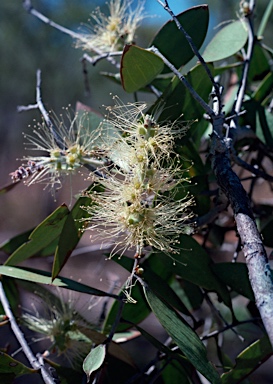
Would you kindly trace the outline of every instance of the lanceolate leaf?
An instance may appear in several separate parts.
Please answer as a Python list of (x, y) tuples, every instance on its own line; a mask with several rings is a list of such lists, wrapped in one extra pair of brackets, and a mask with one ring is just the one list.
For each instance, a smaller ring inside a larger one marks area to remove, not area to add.
[(221, 382), (217, 372), (207, 358), (206, 353), (206, 349), (197, 335), (191, 328), (169, 305), (158, 298), (150, 289), (147, 285), (143, 285), (144, 292), (148, 302), (153, 312), (167, 332), (192, 364), (201, 373), (213, 384), (217, 384)]
[[(186, 38), (183, 33), (179, 31), (174, 21), (170, 20), (162, 27), (149, 46), (156, 46), (162, 54), (177, 68), (183, 66), (195, 56)], [(207, 4), (197, 6), (193, 7), (178, 15), (177, 18), (180, 23), (192, 39), (198, 50), (200, 48), (206, 36), (209, 20), (209, 10)], [(166, 67), (163, 72), (168, 72), (171, 70)]]
[(64, 204), (59, 207), (38, 226), (34, 230), (29, 236), (29, 240), (20, 246), (8, 259), (5, 263), (5, 265), (16, 265), (21, 262), (35, 255), (54, 241), (60, 234), (63, 228), (66, 219), (68, 214), (69, 214), (69, 210), (65, 204)]
[(267, 360), (273, 354), (272, 347), (269, 340), (267, 336), (256, 341), (248, 347), (237, 356), (235, 365), (229, 372), (225, 373), (221, 376), (222, 384), (236, 384), (240, 382), (245, 378), (252, 372), (259, 367), (261, 363)]
[(226, 286), (217, 276), (213, 271), (213, 263), (206, 252), (192, 237), (185, 235), (180, 235), (180, 255), (172, 254), (172, 259), (164, 254), (157, 254), (157, 257), (165, 267), (167, 269), (171, 270), (175, 274), (180, 276), (184, 279), (204, 288), (211, 291), (216, 291), (220, 296), (226, 305), (231, 309), (231, 302), (230, 295)]
[(154, 78), (161, 72), (164, 66), (163, 62), (158, 56), (153, 53), (141, 48), (134, 45), (126, 45), (124, 49), (121, 61), (121, 67), (120, 71), (121, 75), (121, 79), (123, 87), (127, 92), (134, 92), (147, 85), (151, 83)]
[(87, 293), (91, 295), (102, 296), (107, 296), (112, 297), (117, 299), (118, 297), (116, 295), (102, 291), (92, 287), (82, 284), (70, 279), (62, 277), (56, 278), (52, 283), (51, 275), (50, 273), (43, 271), (27, 268), (21, 268), (6, 266), (0, 266), (0, 274), (11, 277), (33, 282), (38, 283), (57, 286), (84, 293)]
[(227, 285), (233, 290), (238, 293), (246, 297), (252, 301), (255, 301), (254, 295), (249, 281), (247, 267), (245, 263), (240, 263), (218, 263), (212, 265), (212, 269), (217, 276)]
[(54, 280), (58, 275), (78, 243), (81, 237), (83, 232), (81, 231), (82, 225), (81, 219), (87, 216), (87, 212), (81, 208), (90, 204), (91, 200), (89, 197), (80, 197), (75, 204), (73, 208), (67, 217), (62, 230), (56, 250), (52, 270), (52, 280)]

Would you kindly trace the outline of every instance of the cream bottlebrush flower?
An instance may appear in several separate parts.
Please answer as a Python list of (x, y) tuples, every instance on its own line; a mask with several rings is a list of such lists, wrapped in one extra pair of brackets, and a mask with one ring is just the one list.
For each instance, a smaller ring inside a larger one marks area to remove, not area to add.
[(63, 355), (71, 366), (75, 368), (80, 367), (84, 358), (88, 352), (92, 343), (92, 341), (80, 331), (85, 327), (90, 326), (85, 319), (82, 318), (74, 308), (72, 301), (64, 302), (62, 295), (60, 295), (60, 299), (55, 300), (54, 295), (46, 296), (42, 296), (38, 293), (35, 293), (43, 299), (43, 314), (39, 313), (34, 306), (34, 314), (26, 312), (22, 314), (22, 323), (33, 331), (42, 334), (42, 338), (37, 339), (37, 341), (47, 339), (49, 342), (48, 352), (55, 353), (59, 356)]
[[(173, 150), (175, 139), (183, 136), (189, 127), (189, 124), (183, 125), (176, 122), (172, 123), (166, 122), (162, 124), (157, 124), (157, 115), (160, 115), (162, 108), (159, 108), (154, 115), (145, 114), (144, 112), (147, 108), (147, 103), (129, 103), (125, 104), (116, 96), (112, 97), (116, 105), (106, 108), (109, 112), (108, 121), (116, 130), (120, 132), (124, 138), (124, 147), (129, 146), (134, 148), (141, 163), (143, 155), (149, 162), (151, 158), (159, 163), (164, 158), (169, 158)], [(109, 156), (114, 162), (120, 157), (120, 151), (118, 147), (121, 146), (121, 142), (117, 140), (116, 144), (117, 148), (113, 146)], [(135, 158), (131, 156), (133, 165), (135, 162)]]
[(141, 255), (145, 246), (151, 246), (168, 254), (176, 252), (177, 238), (180, 234), (189, 230), (189, 226), (185, 225), (185, 221), (191, 217), (188, 207), (192, 204), (192, 200), (187, 197), (184, 199), (174, 200), (172, 192), (168, 197), (159, 193), (159, 189), (166, 190), (165, 175), (162, 178), (162, 173), (154, 171), (154, 175), (157, 180), (156, 188), (157, 194), (152, 190), (148, 184), (144, 185), (139, 185), (139, 181), (128, 175), (124, 180), (113, 178), (106, 180), (101, 180), (101, 182), (106, 188), (103, 193), (95, 193), (89, 196), (93, 199), (94, 204), (86, 208), (91, 217), (87, 219), (90, 223), (89, 230), (97, 230), (92, 239), (108, 239), (114, 240), (114, 248), (111, 253), (111, 256), (118, 254), (122, 255), (126, 250), (134, 249), (137, 254)]
[(88, 114), (85, 113), (80, 116), (76, 113), (73, 117), (67, 107), (64, 114), (59, 117), (55, 115), (51, 116), (54, 127), (48, 127), (45, 122), (39, 123), (34, 128), (33, 135), (25, 135), (27, 149), (42, 152), (34, 156), (29, 156), (24, 158), (28, 163), (11, 174), (14, 181), (21, 179), (26, 178), (26, 184), (30, 185), (34, 183), (40, 182), (52, 187), (60, 186), (63, 176), (70, 174), (83, 165), (89, 165), (95, 167), (101, 166), (104, 162), (103, 157), (103, 152), (99, 150), (97, 146), (101, 133), (101, 129), (90, 130), (88, 124)]
[(130, 44), (134, 42), (135, 34), (136, 30), (139, 26), (141, 21), (145, 18), (144, 7), (144, 1), (139, 1), (137, 5), (133, 10), (132, 6), (133, 0), (110, 0), (109, 7), (109, 16), (103, 14), (99, 8), (93, 13), (91, 15), (93, 22), (88, 28), (92, 30), (88, 33), (79, 34), (77, 38), (76, 47), (82, 47), (84, 50), (93, 51), (97, 53), (104, 53), (122, 50), (125, 44)]
[[(175, 186), (182, 181), (182, 171), (175, 156), (170, 156), (174, 151), (174, 138), (184, 133), (185, 128), (177, 127), (173, 124), (160, 126), (156, 121), (154, 117), (143, 113), (147, 105), (139, 103), (123, 105), (118, 98), (118, 104), (110, 108), (110, 116), (106, 124), (113, 124), (116, 130), (121, 132), (107, 154), (116, 166), (111, 171), (106, 179), (100, 179), (99, 182), (105, 187), (105, 191), (101, 193), (94, 193), (90, 195), (94, 203), (86, 209), (90, 215), (89, 221), (91, 230), (103, 231), (103, 236), (114, 239), (115, 245), (111, 255), (118, 253), (123, 254), (127, 249), (134, 248), (137, 254), (142, 254), (144, 247), (151, 246), (169, 254), (176, 251), (177, 237), (183, 232), (188, 231), (189, 226), (185, 226), (185, 221), (192, 215), (188, 211), (188, 207), (193, 203), (189, 197), (179, 200), (175, 200), (176, 191)], [(93, 238), (97, 238), (101, 236), (95, 234)]]

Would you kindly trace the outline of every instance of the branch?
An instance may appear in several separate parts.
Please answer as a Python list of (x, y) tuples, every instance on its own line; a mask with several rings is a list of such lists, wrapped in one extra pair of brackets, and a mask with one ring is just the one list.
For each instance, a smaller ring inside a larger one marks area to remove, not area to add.
[[(227, 137), (223, 137), (223, 132), (230, 133), (225, 127), (227, 126), (225, 117), (221, 111), (222, 107), (221, 99), (216, 95), (213, 107), (213, 112), (203, 109), (209, 114), (213, 128), (213, 132), (211, 136), (211, 148), (210, 153), (212, 164), (212, 168), (215, 174), (218, 185), (229, 200), (234, 213), (237, 229), (240, 236), (248, 270), (250, 282), (255, 296), (255, 301), (271, 343), (273, 347), (273, 282), (267, 256), (260, 233), (257, 228), (252, 211), (249, 198), (241, 183), (239, 178), (232, 169), (230, 155), (231, 151), (232, 139)], [(249, 22), (249, 43), (246, 61), (239, 90), (237, 95), (237, 99), (234, 107), (235, 113), (239, 112), (244, 96), (248, 71), (254, 43), (254, 35), (252, 22), (250, 22), (250, 16), (252, 16), (255, 5), (255, 0), (250, 0), (249, 5), (249, 12), (247, 15)], [(180, 80), (181, 74), (177, 71), (173, 71)], [(164, 5), (168, 5), (166, 0)], [(199, 104), (204, 107), (203, 103)], [(163, 2), (159, 2), (163, 5)]]
[(190, 35), (188, 34), (170, 8), (167, 0), (161, 1), (162, 0), (157, 0), (159, 4), (161, 4), (164, 9), (168, 12), (176, 24), (177, 27), (179, 31), (181, 31), (186, 38), (193, 52), (200, 62), (204, 68), (213, 85), (213, 86), (217, 88), (218, 84), (215, 82), (211, 72), (209, 68), (204, 60), (202, 56), (199, 52), (192, 39)]
[(18, 106), (17, 109), (18, 112), (27, 111), (33, 109), (39, 109), (43, 117), (46, 124), (46, 125), (52, 134), (56, 143), (59, 148), (65, 149), (64, 146), (63, 140), (60, 136), (55, 126), (43, 104), (41, 94), (41, 71), (39, 68), (36, 72), (36, 104), (31, 104), (27, 106)]
[(238, 232), (240, 236), (248, 270), (250, 282), (255, 296), (255, 301), (272, 345), (273, 345), (273, 282), (267, 256), (260, 233), (257, 228), (250, 205), (250, 201), (246, 192), (242, 186), (239, 178), (231, 168), (229, 146), (227, 139), (220, 139), (218, 135), (214, 132), (212, 135), (211, 156), (212, 160), (212, 167), (215, 174), (218, 185), (227, 197), (233, 210)]
[(156, 47), (152, 46), (148, 50), (154, 53), (163, 60), (164, 64), (166, 64), (170, 69), (184, 85), (195, 99), (203, 108), (209, 116), (213, 115), (214, 113), (210, 106), (205, 102), (193, 88), (184, 76), (180, 73), (178, 69), (176, 69), (174, 65), (167, 60), (166, 58)]
[[(82, 40), (82, 35), (73, 31), (70, 30), (58, 24), (42, 14), (33, 7), (31, 0), (23, 0), (23, 6), (27, 12), (31, 14), (40, 20), (44, 23), (49, 25), (54, 28), (72, 37), (72, 38)], [(116, 66), (118, 66), (118, 65), (114, 59), (108, 54), (107, 53), (106, 59), (112, 64)], [(95, 53), (99, 55), (99, 56), (105, 54), (101, 51), (93, 47), (92, 49)], [(85, 57), (85, 59), (90, 60)]]
[(33, 369), (40, 370), (44, 381), (47, 384), (56, 384), (55, 379), (51, 375), (42, 362), (37, 359), (34, 355), (27, 342), (14, 317), (4, 290), (2, 282), (0, 280), (0, 300), (4, 309), (6, 315), (9, 319), (10, 324), (12, 330), (28, 360)]

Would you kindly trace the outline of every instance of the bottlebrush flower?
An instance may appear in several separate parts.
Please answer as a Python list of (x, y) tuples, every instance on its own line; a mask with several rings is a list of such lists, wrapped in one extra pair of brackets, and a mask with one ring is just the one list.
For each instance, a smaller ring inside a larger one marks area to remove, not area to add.
[(88, 352), (92, 344), (91, 340), (81, 332), (82, 329), (90, 326), (84, 318), (80, 316), (73, 306), (73, 301), (69, 300), (65, 302), (59, 290), (58, 294), (58, 298), (51, 294), (46, 295), (35, 292), (43, 301), (43, 313), (39, 313), (34, 306), (34, 313), (25, 312), (22, 316), (22, 323), (30, 329), (35, 332), (43, 335), (43, 337), (36, 340), (48, 340), (49, 344), (48, 351), (59, 356), (63, 355), (70, 365), (75, 368), (79, 368), (84, 358)]
[(177, 158), (174, 153), (174, 138), (185, 133), (185, 127), (179, 127), (174, 124), (158, 124), (155, 117), (144, 113), (147, 104), (142, 103), (122, 104), (119, 99), (115, 98), (116, 102), (115, 106), (108, 109), (110, 113), (105, 125), (113, 125), (116, 131), (120, 132), (110, 147), (108, 155), (115, 165), (108, 174), (106, 178), (100, 178), (99, 181), (105, 188), (104, 192), (94, 192), (90, 194), (93, 204), (86, 208), (90, 216), (87, 220), (90, 224), (89, 229), (98, 232), (91, 236), (95, 239), (102, 237), (114, 240), (114, 246), (111, 256), (118, 253), (122, 255), (127, 249), (135, 249), (136, 253), (141, 255), (147, 245), (169, 254), (177, 251), (177, 239), (180, 233), (189, 231), (189, 226), (185, 225), (185, 221), (192, 215), (187, 209), (192, 203), (192, 198), (176, 199), (176, 186), (183, 180), (183, 171)]
[(104, 53), (122, 50), (125, 44), (130, 44), (134, 42), (135, 34), (137, 28), (145, 16), (144, 7), (144, 1), (139, 1), (137, 5), (134, 9), (131, 6), (133, 1), (129, 0), (110, 0), (109, 7), (109, 16), (103, 14), (99, 8), (93, 13), (91, 15), (93, 22), (88, 28), (91, 32), (79, 34), (76, 44), (76, 47), (82, 47), (84, 50), (93, 51), (97, 53)]
[(63, 176), (73, 173), (82, 166), (87, 164), (95, 167), (103, 165), (103, 152), (98, 150), (98, 144), (101, 133), (100, 129), (91, 130), (88, 123), (88, 114), (84, 114), (80, 116), (76, 113), (73, 117), (67, 107), (64, 114), (59, 117), (55, 115), (51, 116), (53, 127), (49, 127), (45, 122), (39, 123), (35, 126), (32, 135), (25, 134), (27, 150), (38, 151), (42, 153), (35, 156), (27, 156), (23, 159), (26, 160), (26, 164), (18, 168), (15, 172), (11, 173), (11, 177), (15, 181), (26, 178), (26, 184), (30, 185), (39, 182), (43, 183), (52, 188), (57, 186), (61, 187)]

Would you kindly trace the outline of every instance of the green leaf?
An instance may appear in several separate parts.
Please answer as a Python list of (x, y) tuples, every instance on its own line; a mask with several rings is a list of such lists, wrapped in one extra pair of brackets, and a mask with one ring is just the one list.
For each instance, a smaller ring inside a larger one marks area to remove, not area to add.
[(0, 351), (0, 375), (4, 373), (5, 374), (10, 374), (10, 373), (14, 374), (14, 378), (22, 375), (29, 374), (37, 373), (37, 370), (31, 369), (26, 366), (20, 362), (14, 359), (10, 356)]
[[(157, 47), (162, 54), (177, 68), (179, 68), (191, 60), (195, 56), (186, 38), (183, 33), (179, 31), (174, 21), (170, 20), (158, 32), (150, 45)], [(191, 8), (183, 12), (176, 16), (182, 26), (191, 37), (198, 50), (201, 46), (206, 36), (209, 22), (209, 9), (207, 5), (200, 5)], [(164, 72), (170, 72), (169, 68), (165, 67)]]
[(134, 45), (126, 45), (124, 49), (123, 54), (121, 60), (121, 78), (123, 87), (125, 91), (130, 92), (134, 92), (147, 85), (151, 83), (154, 78), (161, 72), (164, 66), (163, 62), (158, 56), (153, 53), (141, 48)]
[[(109, 354), (131, 366), (135, 367), (135, 365), (132, 359), (128, 353), (128, 352), (123, 349), (120, 345), (113, 341), (111, 341), (108, 346), (108, 350)], [(103, 344), (107, 339), (107, 337), (103, 334), (95, 330), (89, 328), (83, 327), (81, 327), (81, 333), (88, 337), (92, 343), (97, 344)]]
[(262, 19), (259, 26), (257, 34), (258, 37), (262, 36), (267, 25), (269, 19), (272, 13), (273, 7), (273, 0), (270, 0), (267, 5), (267, 7), (264, 13), (263, 14)]
[(252, 301), (255, 301), (253, 292), (249, 281), (247, 268), (245, 263), (232, 263), (226, 262), (224, 263), (218, 263), (212, 265), (212, 269), (217, 276), (228, 286), (234, 291), (242, 295)]
[[(35, 229), (32, 229), (11, 238), (0, 245), (0, 250), (1, 250), (7, 254), (10, 255), (17, 250), (20, 246), (28, 241), (31, 234), (34, 230)], [(47, 246), (40, 251), (35, 254), (36, 257), (45, 257), (52, 256), (54, 253), (58, 244), (59, 239), (57, 238), (54, 240)]]
[(148, 284), (154, 292), (161, 297), (162, 297), (172, 306), (185, 315), (191, 317), (195, 322), (195, 320), (192, 315), (184, 304), (170, 286), (167, 281), (166, 281), (155, 273), (154, 273), (152, 269), (145, 267), (144, 270), (143, 277)]
[(191, 384), (193, 383), (191, 379), (189, 377), (186, 370), (181, 364), (181, 363), (175, 360), (172, 360), (165, 368), (162, 373), (162, 377), (164, 381), (164, 384)]
[[(151, 111), (155, 111), (158, 107), (162, 106), (162, 101), (164, 101), (164, 108), (160, 116), (160, 121), (167, 121), (171, 119), (173, 121), (179, 118), (185, 120), (183, 121), (201, 119), (203, 116), (204, 110), (180, 81), (177, 77), (173, 77), (169, 85), (160, 97), (151, 108)], [(211, 91), (211, 82), (204, 69), (201, 65), (197, 65), (186, 74), (185, 77), (199, 95), (205, 101), (209, 100), (209, 95)], [(210, 64), (209, 68), (213, 73), (213, 68)]]
[(204, 288), (208, 290), (217, 292), (225, 304), (230, 308), (232, 307), (229, 292), (226, 286), (217, 276), (213, 271), (212, 267), (214, 264), (204, 249), (192, 237), (185, 235), (180, 235), (180, 255), (173, 254), (171, 258), (162, 253), (158, 253), (157, 257), (163, 264), (165, 268), (170, 270), (175, 274), (180, 276), (184, 279)]
[(240, 382), (255, 370), (260, 367), (261, 362), (266, 361), (273, 353), (271, 344), (267, 336), (263, 338), (254, 342), (237, 356), (235, 366), (229, 371), (225, 373), (221, 376), (222, 384), (236, 384)]
[(30, 236), (33, 231), (33, 229), (31, 230), (29, 230), (21, 234), (17, 235), (10, 239), (4, 242), (0, 245), (0, 250), (4, 252), (9, 255), (13, 253), (16, 249), (24, 243), (27, 242)]
[(219, 375), (207, 358), (206, 353), (206, 349), (197, 335), (185, 321), (165, 302), (161, 301), (151, 290), (146, 284), (143, 287), (146, 298), (153, 312), (167, 332), (185, 355), (198, 371), (204, 375), (212, 384), (220, 383)]
[(85, 359), (83, 363), (83, 369), (87, 376), (87, 382), (89, 382), (91, 374), (95, 371), (100, 368), (104, 361), (106, 354), (106, 346), (105, 344), (101, 344), (92, 349)]
[(233, 55), (243, 48), (247, 40), (248, 36), (248, 32), (246, 24), (241, 20), (236, 20), (221, 29), (213, 38), (207, 46), (202, 56), (206, 62), (212, 62), (222, 60)]
[(43, 271), (33, 269), (29, 268), (22, 268), (6, 266), (0, 266), (0, 274), (11, 277), (33, 282), (38, 283), (56, 286), (72, 290), (79, 292), (86, 293), (97, 296), (105, 296), (112, 297), (117, 299), (118, 297), (116, 295), (102, 291), (92, 287), (82, 284), (70, 279), (62, 277), (56, 278), (52, 283), (51, 273)]
[[(273, 117), (271, 113), (263, 107), (262, 106), (258, 108), (258, 118), (257, 131), (256, 133), (259, 138), (263, 135), (264, 137), (263, 141), (270, 147), (272, 148), (273, 146), (273, 139), (272, 135), (273, 131), (273, 124), (272, 126), (273, 121)], [(262, 135), (261, 134), (262, 131)]]
[(88, 216), (87, 212), (81, 208), (84, 206), (90, 205), (91, 199), (88, 197), (80, 197), (75, 204), (73, 208), (69, 214), (68, 214), (63, 227), (56, 250), (53, 263), (52, 270), (52, 281), (56, 278), (65, 264), (72, 252), (77, 245), (83, 233), (81, 230), (82, 226), (82, 222), (79, 220)]
[[(134, 324), (138, 324), (144, 320), (151, 312), (150, 308), (147, 303), (143, 294), (143, 291), (139, 285), (134, 285), (132, 292), (132, 296), (136, 302), (135, 304), (129, 304), (125, 305), (122, 314), (122, 318), (126, 322), (120, 322), (117, 328), (117, 332), (121, 332), (131, 327), (130, 322)], [(162, 280), (167, 280), (173, 275), (173, 271), (167, 269), (160, 259), (158, 259), (158, 255), (154, 253), (148, 259), (144, 261), (141, 265), (148, 274), (149, 278), (150, 277), (149, 273), (146, 271), (151, 270), (156, 271), (158, 276), (160, 276)], [(116, 318), (119, 307), (119, 302), (114, 302), (108, 314), (104, 324), (103, 331), (104, 333), (108, 333), (112, 326)], [(113, 258), (113, 260), (124, 268), (131, 273), (133, 266), (133, 260), (125, 256), (121, 258)]]
[(249, 81), (261, 80), (264, 76), (270, 72), (269, 59), (265, 52), (266, 52), (260, 44), (256, 43), (254, 46), (254, 48), (251, 60), (250, 65), (248, 76), (248, 81), (251, 82)]
[(253, 94), (252, 97), (254, 100), (260, 103), (262, 103), (272, 90), (273, 86), (273, 76), (272, 72), (269, 72), (261, 82)]
[(35, 255), (55, 240), (60, 234), (63, 228), (66, 219), (68, 214), (69, 214), (69, 210), (65, 204), (64, 204), (59, 207), (49, 216), (40, 224), (36, 227), (30, 235), (28, 241), (23, 244), (9, 257), (5, 263), (5, 265), (15, 265)]

